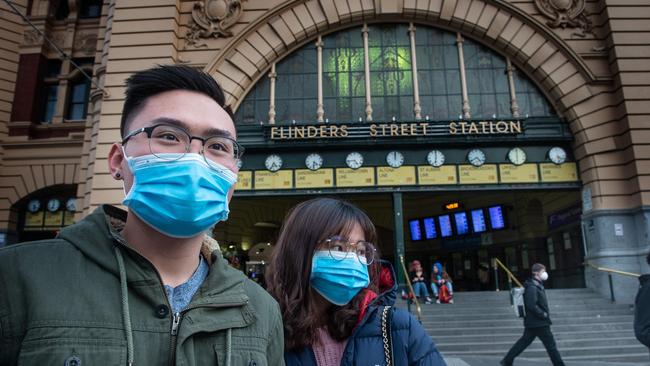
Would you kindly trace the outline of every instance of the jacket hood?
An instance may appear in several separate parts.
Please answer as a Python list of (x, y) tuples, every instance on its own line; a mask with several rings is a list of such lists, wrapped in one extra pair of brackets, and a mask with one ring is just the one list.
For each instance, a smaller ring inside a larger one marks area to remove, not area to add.
[[(443, 268), (441, 263), (439, 262), (435, 262), (433, 266), (432, 265), (432, 269), (431, 273), (434, 274), (437, 276), (442, 276), (443, 274)], [(437, 268), (438, 269), (438, 273), (436, 275), (433, 268)]]
[(544, 289), (543, 283), (536, 279), (531, 277), (532, 278), (528, 278), (524, 283), (524, 287), (533, 286), (540, 287), (538, 288)]
[(375, 304), (383, 306), (390, 306), (394, 305), (397, 295), (398, 286), (395, 272), (392, 264), (385, 260), (380, 260), (381, 269), (379, 283), (380, 293), (378, 297), (374, 302)]
[[(107, 271), (119, 277), (119, 269), (115, 258), (114, 247), (118, 246), (129, 260), (125, 262), (128, 281), (153, 281), (160, 282), (160, 278), (154, 266), (144, 257), (128, 245), (120, 233), (128, 215), (126, 211), (110, 205), (102, 205), (78, 223), (65, 228), (59, 233), (58, 238), (67, 241), (73, 245), (90, 260), (96, 263)], [(205, 235), (201, 252), (211, 268), (207, 280), (211, 293), (218, 293), (241, 286), (245, 276), (240, 272), (230, 267), (222, 256), (217, 241)], [(238, 291), (244, 297), (243, 288)]]

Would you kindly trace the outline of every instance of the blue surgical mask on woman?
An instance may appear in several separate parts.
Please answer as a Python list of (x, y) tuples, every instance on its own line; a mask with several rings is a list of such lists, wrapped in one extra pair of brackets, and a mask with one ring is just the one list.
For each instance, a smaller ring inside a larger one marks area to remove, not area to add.
[(150, 226), (163, 234), (171, 237), (184, 238), (193, 237), (206, 231), (219, 222), (227, 219), (229, 213), (228, 202), (228, 192), (237, 180), (236, 174), (227, 168), (216, 163), (217, 169), (211, 168), (201, 155), (193, 153), (180, 154), (148, 155), (126, 159), (134, 178), (132, 186), (123, 202), (129, 210)]
[(356, 253), (334, 252), (331, 253), (327, 250), (316, 251), (312, 259), (312, 267), (310, 280), (312, 288), (327, 300), (333, 304), (341, 306), (348, 304), (360, 291), (369, 285), (369, 277), (367, 265), (362, 263)]

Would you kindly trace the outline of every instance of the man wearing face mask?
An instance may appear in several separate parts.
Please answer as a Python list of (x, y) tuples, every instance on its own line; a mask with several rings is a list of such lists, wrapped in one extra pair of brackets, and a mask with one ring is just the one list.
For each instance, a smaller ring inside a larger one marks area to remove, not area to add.
[(553, 366), (564, 366), (564, 364), (558, 350), (552, 333), (550, 327), (552, 323), (549, 314), (549, 308), (543, 284), (549, 276), (544, 265), (536, 262), (532, 267), (532, 277), (525, 282), (524, 302), (525, 310), (524, 325), (525, 329), (521, 338), (515, 343), (501, 362), (501, 365), (508, 366), (513, 365), (514, 359), (524, 351), (533, 341), (537, 337), (541, 340), (552, 362)]
[(110, 205), (101, 206), (77, 224), (64, 228), (56, 239), (0, 248), (0, 365), (6, 365), (214, 365), (283, 365), (283, 326), (277, 302), (242, 273), (230, 267), (222, 256), (217, 243), (206, 234), (219, 222), (226, 220), (243, 149), (237, 142), (233, 116), (220, 87), (211, 76), (186, 66), (160, 66), (133, 74), (126, 82), (126, 95), (120, 127), (121, 142), (113, 144), (108, 157), (110, 175), (124, 185), (126, 211)]

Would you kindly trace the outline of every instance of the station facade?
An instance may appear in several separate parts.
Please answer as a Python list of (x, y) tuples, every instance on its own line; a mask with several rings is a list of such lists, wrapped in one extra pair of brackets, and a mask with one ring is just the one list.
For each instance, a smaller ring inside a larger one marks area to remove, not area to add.
[[(0, 245), (49, 237), (103, 203), (121, 204), (123, 187), (109, 175), (106, 158), (111, 144), (120, 140), (119, 127), (125, 79), (134, 72), (158, 64), (185, 64), (209, 72), (222, 86), (235, 113), (239, 141), (246, 147), (229, 220), (214, 229), (224, 252), (247, 271), (262, 271), (284, 215), (295, 203), (317, 196), (335, 196), (350, 200), (365, 210), (377, 225), (381, 255), (395, 263), (419, 259), (428, 269), (436, 261), (444, 262), (459, 291), (494, 288), (499, 280), (492, 275), (488, 284), (480, 283), (477, 268), (497, 257), (522, 279), (535, 261), (545, 263), (551, 272), (550, 287), (591, 287), (609, 296), (608, 276), (583, 265), (587, 263), (637, 273), (648, 272), (644, 254), (650, 250), (650, 122), (650, 58), (647, 41), (650, 5), (634, 0), (605, 1), (349, 0), (64, 1), (13, 1), (29, 23), (2, 2), (2, 19), (0, 119)], [(613, 277), (618, 300), (631, 303), (637, 284), (632, 278)]]

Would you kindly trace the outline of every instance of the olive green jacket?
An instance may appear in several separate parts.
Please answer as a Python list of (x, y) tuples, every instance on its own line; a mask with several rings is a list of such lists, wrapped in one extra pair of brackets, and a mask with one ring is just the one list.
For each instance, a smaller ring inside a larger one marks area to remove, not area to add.
[(54, 365), (58, 366), (125, 365), (132, 361), (134, 365), (222, 365), (243, 366), (283, 365), (283, 329), (279, 307), (269, 294), (239, 271), (231, 268), (218, 250), (213, 240), (206, 237), (202, 253), (210, 265), (209, 274), (187, 308), (178, 315), (172, 314), (159, 274), (150, 262), (127, 245), (118, 232), (126, 217), (126, 212), (106, 204), (80, 222), (63, 230), (56, 239), (19, 244), (0, 249), (0, 365)]

